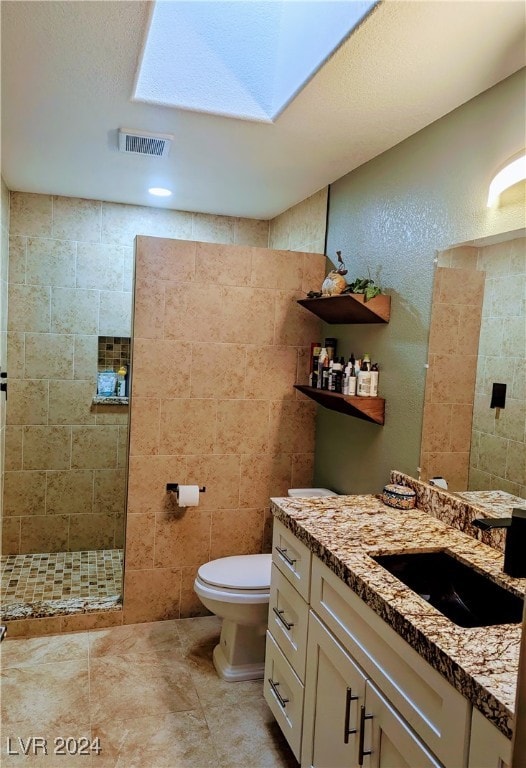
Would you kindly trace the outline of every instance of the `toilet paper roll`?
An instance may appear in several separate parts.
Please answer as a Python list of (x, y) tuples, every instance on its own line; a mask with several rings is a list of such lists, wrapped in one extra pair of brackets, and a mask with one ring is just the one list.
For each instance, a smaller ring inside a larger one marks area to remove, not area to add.
[(199, 485), (179, 485), (177, 495), (177, 502), (180, 507), (191, 507), (198, 506), (199, 502)]
[(445, 490), (447, 490), (448, 489), (448, 485), (446, 480), (442, 477), (432, 477), (429, 482), (429, 483)]

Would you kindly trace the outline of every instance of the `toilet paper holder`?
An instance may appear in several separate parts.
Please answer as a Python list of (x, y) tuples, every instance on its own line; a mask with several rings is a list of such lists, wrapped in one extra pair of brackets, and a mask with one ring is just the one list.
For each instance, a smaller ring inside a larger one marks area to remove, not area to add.
[[(177, 483), (168, 483), (166, 486), (166, 491), (168, 492), (172, 492), (177, 493), (179, 488), (179, 484)], [(206, 488), (204, 485), (203, 487), (199, 487), (199, 492), (202, 493), (206, 492)]]

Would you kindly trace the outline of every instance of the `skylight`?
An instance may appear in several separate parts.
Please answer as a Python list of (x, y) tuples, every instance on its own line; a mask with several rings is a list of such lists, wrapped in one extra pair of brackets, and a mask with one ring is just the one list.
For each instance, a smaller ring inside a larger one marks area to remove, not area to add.
[(272, 122), (301, 90), (308, 81), (375, 5), (378, 1), (345, 0), (159, 0), (154, 5), (137, 78), (134, 99), (144, 102), (256, 121)]

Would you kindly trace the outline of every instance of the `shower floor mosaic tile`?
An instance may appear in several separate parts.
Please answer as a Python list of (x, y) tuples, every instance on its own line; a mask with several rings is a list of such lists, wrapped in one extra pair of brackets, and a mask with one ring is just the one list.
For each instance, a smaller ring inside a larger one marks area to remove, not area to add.
[(55, 553), (44, 553), (1, 556), (1, 586), (2, 620), (47, 616), (90, 611), (120, 609), (122, 582), (123, 551), (117, 550), (107, 550)]

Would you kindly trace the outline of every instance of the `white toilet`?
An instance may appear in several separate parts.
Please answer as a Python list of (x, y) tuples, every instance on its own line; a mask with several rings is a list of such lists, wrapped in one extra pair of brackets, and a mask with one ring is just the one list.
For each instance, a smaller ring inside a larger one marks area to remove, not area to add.
[(271, 571), (271, 554), (255, 554), (222, 558), (206, 563), (200, 567), (194, 583), (194, 589), (204, 606), (223, 619), (220, 640), (213, 653), (213, 662), (219, 676), (228, 681), (252, 680), (262, 678), (264, 672), (265, 636), (267, 624)]
[[(223, 620), (219, 643), (213, 650), (213, 662), (219, 676), (228, 681), (238, 681), (260, 679), (264, 676), (265, 638), (268, 621), (268, 608), (270, 592), (272, 554), (253, 554), (220, 558), (206, 563), (199, 568), (194, 584), (194, 590), (205, 607)], [(289, 489), (288, 496), (306, 497), (336, 495), (327, 489), (312, 489)]]

